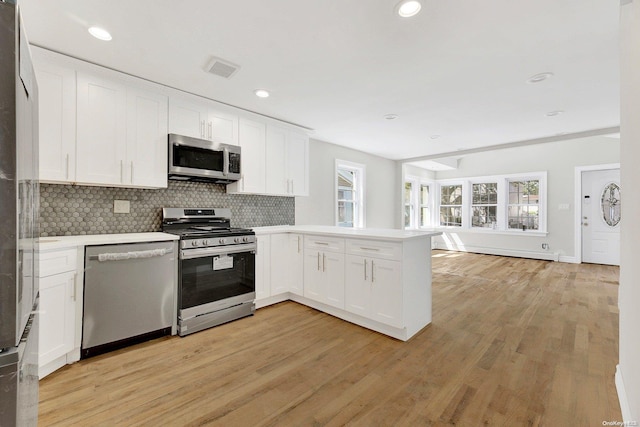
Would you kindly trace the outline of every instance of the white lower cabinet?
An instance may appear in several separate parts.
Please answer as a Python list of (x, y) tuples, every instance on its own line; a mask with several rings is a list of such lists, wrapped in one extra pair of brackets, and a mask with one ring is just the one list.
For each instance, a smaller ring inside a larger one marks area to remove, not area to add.
[(347, 254), (345, 272), (346, 281), (345, 288), (345, 310), (395, 327), (402, 327), (403, 321), (402, 317), (403, 309), (402, 271), (400, 262), (376, 258), (367, 258), (362, 256)]
[(271, 249), (270, 247), (271, 235), (262, 235), (257, 237), (257, 247), (255, 261), (255, 277), (256, 299), (257, 300), (265, 299), (271, 295)]
[(76, 267), (77, 263), (77, 249), (66, 249), (39, 253), (40, 320), (39, 341), (39, 377), (42, 378), (52, 372), (68, 363), (67, 355), (74, 349), (75, 334), (76, 306), (78, 302), (77, 275)]
[(287, 267), (289, 283), (289, 291), (294, 294), (302, 296), (304, 292), (304, 263), (303, 236), (300, 234), (288, 234), (288, 254)]
[(289, 244), (288, 246), (289, 239), (287, 234), (272, 234), (270, 238), (271, 274), (270, 279), (270, 287), (271, 291), (270, 295), (273, 296), (285, 293), (289, 291), (289, 274), (288, 270), (289, 258)]
[(305, 238), (304, 259), (304, 290), (303, 295), (308, 298), (341, 309), (345, 309), (345, 260), (343, 239), (324, 239), (317, 236), (311, 236)]

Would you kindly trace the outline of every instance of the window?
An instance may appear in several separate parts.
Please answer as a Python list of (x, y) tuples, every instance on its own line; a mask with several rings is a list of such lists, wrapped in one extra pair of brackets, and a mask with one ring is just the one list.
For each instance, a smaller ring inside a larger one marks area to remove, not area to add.
[(430, 186), (422, 183), (420, 186), (419, 201), (419, 227), (425, 227), (430, 225), (430, 217), (429, 194)]
[(510, 180), (508, 182), (509, 193), (508, 202), (508, 229), (535, 230), (539, 230), (539, 196), (540, 180)]
[(454, 185), (441, 185), (440, 190), (441, 190), (440, 205), (440, 226), (451, 226), (462, 227), (462, 188), (463, 188), (462, 184), (456, 184)]
[(336, 160), (336, 187), (337, 191), (336, 214), (336, 225), (343, 227), (364, 227), (364, 182), (365, 166), (345, 161)]
[(404, 188), (404, 224), (405, 228), (410, 228), (414, 227), (414, 200), (413, 193), (414, 183), (411, 181), (406, 181)]
[(498, 186), (497, 182), (486, 183), (476, 183), (472, 184), (471, 227), (495, 228), (497, 228), (498, 196)]

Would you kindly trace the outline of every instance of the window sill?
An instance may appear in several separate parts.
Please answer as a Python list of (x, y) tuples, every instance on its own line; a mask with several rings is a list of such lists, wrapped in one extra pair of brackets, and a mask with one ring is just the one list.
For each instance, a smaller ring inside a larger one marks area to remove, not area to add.
[(436, 231), (445, 232), (473, 233), (481, 234), (502, 235), (516, 236), (537, 237), (544, 237), (548, 235), (548, 232), (544, 231), (533, 231), (499, 230), (479, 228), (446, 227), (434, 227), (432, 228), (423, 228), (423, 231), (427, 229)]

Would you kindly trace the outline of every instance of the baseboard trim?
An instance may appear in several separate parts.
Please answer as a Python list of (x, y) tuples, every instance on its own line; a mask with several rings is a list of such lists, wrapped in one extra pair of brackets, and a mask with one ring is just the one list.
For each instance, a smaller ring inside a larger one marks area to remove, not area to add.
[(632, 420), (633, 422), (631, 412), (626, 393), (620, 365), (616, 365), (615, 382), (623, 420), (626, 423), (630, 423)]
[(492, 255), (506, 256), (524, 258), (557, 261), (559, 260), (559, 253), (547, 252), (524, 251), (499, 248), (493, 248), (470, 246), (465, 245), (464, 247), (458, 246), (451, 248), (445, 244), (438, 242), (433, 242), (433, 249), (452, 250), (462, 252), (468, 252)]
[(560, 256), (559, 258), (559, 262), (578, 264), (580, 264), (579, 263), (576, 257), (568, 256)]

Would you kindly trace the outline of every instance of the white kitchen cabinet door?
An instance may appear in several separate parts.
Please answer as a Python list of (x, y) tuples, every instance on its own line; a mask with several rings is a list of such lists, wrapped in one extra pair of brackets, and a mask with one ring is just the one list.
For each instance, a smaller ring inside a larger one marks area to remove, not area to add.
[(126, 144), (126, 89), (124, 85), (113, 81), (78, 73), (77, 78), (77, 170), (76, 177), (78, 182), (94, 184), (112, 184), (119, 185), (124, 184), (124, 176)]
[(398, 261), (393, 261), (382, 259), (370, 259), (371, 263), (371, 286), (372, 318), (380, 322), (399, 328), (404, 326), (403, 321), (403, 300), (401, 263)]
[(322, 253), (318, 251), (304, 249), (304, 296), (310, 299), (320, 302), (326, 302), (326, 294), (324, 282), (324, 275), (321, 269), (321, 259)]
[(267, 235), (263, 236), (257, 236), (257, 247), (255, 261), (255, 276), (256, 300), (258, 300), (269, 297), (271, 294), (270, 290), (271, 268), (270, 236)]
[(287, 165), (286, 158), (286, 154), (288, 139), (288, 130), (274, 126), (268, 125), (266, 137), (266, 153), (265, 157), (266, 165), (266, 190), (267, 194), (284, 195), (288, 194), (288, 174), (286, 169)]
[(208, 127), (208, 107), (206, 102), (200, 102), (193, 100), (189, 100), (176, 97), (172, 97), (169, 101), (169, 133), (177, 134), (195, 138), (206, 139)]
[(50, 182), (73, 182), (76, 178), (76, 77), (75, 70), (54, 65), (43, 62), (36, 62), (36, 74), (39, 90), (39, 177), (41, 181)]
[(351, 255), (347, 255), (345, 269), (345, 309), (350, 312), (369, 318), (372, 310), (371, 269), (371, 261), (361, 256)]
[(138, 89), (127, 88), (127, 146), (125, 172), (125, 184), (150, 188), (167, 188), (168, 124), (168, 97), (159, 94)]
[(291, 263), (288, 265), (289, 279), (289, 292), (302, 296), (304, 293), (304, 261), (303, 240), (303, 236), (299, 234), (288, 234), (288, 255)]
[(76, 291), (75, 286), (75, 272), (67, 272), (61, 274), (40, 278), (40, 310), (39, 355), (39, 366), (42, 367), (60, 357), (65, 355), (73, 349), (74, 344)]
[(242, 150), (241, 157), (241, 180), (227, 186), (229, 192), (250, 193), (264, 194), (266, 190), (265, 160), (266, 146), (266, 124), (241, 118), (239, 122), (239, 144)]
[(205, 131), (206, 131), (206, 139), (221, 143), (235, 145), (239, 145), (239, 120), (238, 116), (221, 111), (218, 109), (209, 109), (208, 114), (208, 118)]
[(308, 183), (308, 152), (309, 140), (308, 136), (300, 133), (290, 132), (287, 147), (287, 165), (289, 190), (289, 194), (296, 196), (308, 196), (309, 192)]
[(289, 236), (285, 233), (281, 234), (273, 234), (270, 236), (271, 260), (271, 273), (270, 282), (271, 296), (278, 295), (289, 291), (289, 266), (291, 262), (288, 252), (289, 244)]
[(326, 291), (326, 303), (333, 306), (341, 309), (345, 309), (345, 255), (341, 253), (324, 252), (322, 261), (324, 273), (324, 284)]

